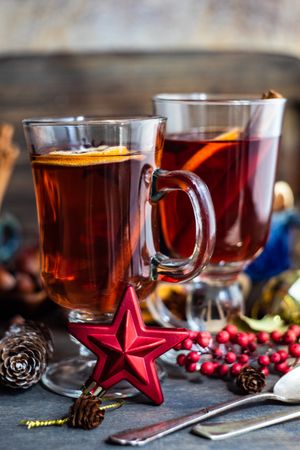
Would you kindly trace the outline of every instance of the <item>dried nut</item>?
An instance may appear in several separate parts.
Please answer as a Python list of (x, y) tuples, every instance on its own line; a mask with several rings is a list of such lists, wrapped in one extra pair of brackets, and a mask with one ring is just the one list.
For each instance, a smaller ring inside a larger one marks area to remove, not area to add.
[(14, 276), (9, 272), (5, 270), (5, 269), (1, 267), (0, 270), (0, 290), (7, 291), (13, 290), (16, 285), (16, 280)]
[(16, 283), (17, 281), (16, 287), (19, 292), (25, 294), (33, 293), (35, 290), (35, 285), (30, 275), (25, 273), (20, 272), (16, 274)]
[(40, 268), (40, 264), (39, 253), (35, 250), (28, 250), (19, 256), (19, 257), (16, 261), (15, 265), (17, 270), (19, 271), (28, 273), (32, 275), (36, 275), (39, 274)]

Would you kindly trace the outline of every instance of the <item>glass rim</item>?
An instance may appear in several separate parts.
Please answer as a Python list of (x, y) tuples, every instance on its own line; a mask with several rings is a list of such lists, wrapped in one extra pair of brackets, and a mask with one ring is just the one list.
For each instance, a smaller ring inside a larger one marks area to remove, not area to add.
[(155, 121), (160, 122), (166, 122), (167, 118), (163, 116), (157, 115), (144, 115), (122, 116), (100, 116), (78, 115), (79, 116), (51, 117), (39, 117), (27, 118), (22, 120), (22, 124), (25, 126), (72, 126), (95, 125), (124, 125), (137, 122)]
[(262, 99), (256, 95), (250, 94), (215, 94), (196, 92), (186, 93), (182, 93), (160, 93), (153, 96), (152, 100), (155, 102), (167, 102), (176, 103), (187, 104), (222, 105), (265, 105), (274, 103), (278, 105), (283, 104), (288, 100), (285, 97), (279, 98)]

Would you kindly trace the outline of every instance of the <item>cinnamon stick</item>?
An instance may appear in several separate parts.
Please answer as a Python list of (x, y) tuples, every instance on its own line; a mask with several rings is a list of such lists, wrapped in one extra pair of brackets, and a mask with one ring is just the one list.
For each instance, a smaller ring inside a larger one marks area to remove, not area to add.
[(5, 123), (0, 124), (0, 210), (2, 205), (2, 204), (5, 193), (16, 161), (20, 153), (19, 148), (13, 144), (12, 139), (14, 131), (12, 125)]
[(283, 96), (281, 94), (274, 90), (270, 90), (263, 92), (263, 93), (261, 98), (264, 99), (281, 98), (283, 98)]

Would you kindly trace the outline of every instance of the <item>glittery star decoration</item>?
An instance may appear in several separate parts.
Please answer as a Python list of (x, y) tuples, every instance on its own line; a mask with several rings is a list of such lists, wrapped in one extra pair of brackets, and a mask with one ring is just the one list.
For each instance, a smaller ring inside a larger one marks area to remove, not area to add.
[(146, 327), (143, 321), (137, 295), (132, 287), (128, 287), (118, 307), (111, 325), (103, 325), (84, 323), (70, 323), (68, 327), (70, 333), (97, 356), (97, 361), (91, 379), (106, 390), (122, 380), (126, 380), (151, 399), (154, 403), (160, 405), (163, 401), (163, 396), (155, 364), (155, 359), (188, 337), (188, 332), (184, 329)]

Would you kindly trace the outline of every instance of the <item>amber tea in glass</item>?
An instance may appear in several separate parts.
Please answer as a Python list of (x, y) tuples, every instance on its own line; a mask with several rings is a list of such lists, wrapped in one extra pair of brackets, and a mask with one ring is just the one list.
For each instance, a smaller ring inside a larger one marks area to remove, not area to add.
[[(151, 255), (155, 253), (154, 246), (157, 236), (149, 237), (145, 223), (144, 206), (147, 200), (148, 188), (146, 184), (135, 182), (141, 180), (147, 167), (153, 167), (158, 151), (146, 153), (136, 152), (129, 155), (110, 155), (114, 150), (109, 149), (110, 156), (98, 155), (96, 151), (77, 154), (64, 151), (54, 151), (42, 156), (32, 156), (32, 162), (40, 224), (40, 237), (42, 261), (42, 276), (50, 296), (54, 301), (67, 308), (98, 313), (110, 313), (114, 311), (127, 282), (136, 288), (139, 298), (143, 299), (154, 287), (156, 281), (149, 276)], [(156, 203), (151, 212), (156, 218)], [(122, 148), (115, 148), (116, 153), (121, 152)]]
[[(167, 136), (161, 166), (173, 170), (179, 167), (192, 169), (208, 186), (214, 205), (216, 217), (216, 242), (214, 252), (210, 260), (211, 264), (226, 263), (237, 263), (251, 260), (263, 248), (268, 235), (271, 207), (273, 199), (273, 189), (279, 137), (267, 138), (244, 138), (239, 136), (236, 140), (213, 140), (223, 132), (195, 133), (185, 134), (172, 134)], [(193, 212), (184, 195), (179, 192), (174, 193), (169, 198), (161, 202), (160, 207), (162, 218), (162, 234), (171, 254), (186, 256), (190, 254), (195, 233), (194, 227)], [(167, 218), (172, 215), (172, 219), (169, 224)]]
[[(49, 296), (60, 305), (70, 310), (70, 320), (92, 320), (104, 323), (110, 322), (127, 286), (133, 286), (140, 300), (153, 291), (159, 278), (174, 282), (192, 279), (207, 263), (213, 247), (215, 228), (213, 208), (207, 188), (195, 174), (185, 171), (169, 171), (160, 169), (165, 126), (165, 119), (159, 116), (99, 119), (79, 117), (73, 118), (24, 120), (25, 135), (30, 154), (33, 171), (40, 235), (41, 269), (42, 279)], [(166, 256), (160, 251), (158, 206), (163, 197), (176, 190), (185, 191), (191, 203), (196, 220), (194, 246), (189, 257), (179, 259)], [(51, 390), (73, 396), (78, 392), (70, 384), (78, 386), (88, 378), (85, 370), (86, 360), (80, 365), (76, 357), (75, 361), (61, 362), (48, 370), (44, 382)], [(80, 377), (75, 371), (82, 367)]]
[[(212, 332), (221, 328), (236, 314), (244, 311), (243, 298), (237, 283), (237, 277), (247, 264), (261, 252), (267, 240), (271, 215), (275, 174), (285, 100), (284, 98), (263, 98), (247, 96), (192, 94), (158, 94), (153, 100), (155, 112), (168, 117), (165, 143), (161, 166), (170, 170), (188, 170), (198, 175), (208, 186), (214, 206), (216, 219), (216, 243), (209, 265), (201, 275), (187, 286), (187, 316), (191, 327), (198, 329), (208, 328)], [(193, 217), (193, 213), (182, 193), (174, 192), (160, 203), (161, 225), (161, 235), (166, 251), (173, 257), (183, 257), (190, 254), (195, 233)]]

